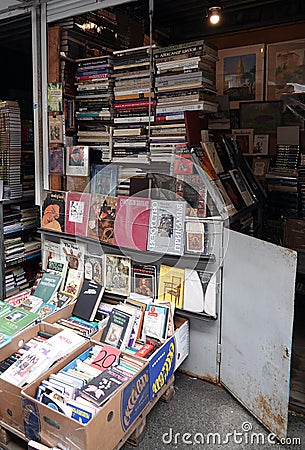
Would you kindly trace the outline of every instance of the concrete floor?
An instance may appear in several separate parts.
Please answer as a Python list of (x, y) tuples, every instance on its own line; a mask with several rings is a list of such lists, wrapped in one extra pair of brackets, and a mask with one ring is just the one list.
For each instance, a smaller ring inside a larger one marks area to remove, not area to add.
[[(289, 449), (305, 449), (305, 417), (289, 414), (288, 435), (291, 445), (284, 445), (272, 440), (272, 435), (268, 443), (268, 431), (242, 406), (223, 388), (177, 372), (175, 382), (175, 395), (169, 403), (159, 401), (147, 417), (146, 431), (142, 442), (136, 448), (140, 450), (199, 449), (211, 450), (226, 449), (230, 450), (259, 449), (269, 450), (278, 448)], [(206, 441), (208, 433), (218, 433), (215, 443), (210, 436), (210, 442)], [(235, 429), (238, 434), (230, 436), (228, 442), (224, 442), (227, 433), (234, 433)], [(126, 450), (135, 449), (131, 445), (125, 444), (121, 449)], [(253, 433), (261, 433), (259, 444)], [(299, 438), (301, 443), (291, 443), (294, 438)], [(183, 440), (182, 435), (185, 433), (190, 433)], [(222, 440), (218, 443), (218, 436)]]

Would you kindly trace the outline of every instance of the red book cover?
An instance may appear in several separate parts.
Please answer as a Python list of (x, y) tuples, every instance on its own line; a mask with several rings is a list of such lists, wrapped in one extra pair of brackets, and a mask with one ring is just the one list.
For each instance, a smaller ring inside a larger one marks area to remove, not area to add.
[(138, 197), (130, 197), (118, 196), (117, 212), (114, 229), (114, 244), (121, 247), (131, 248), (146, 251), (146, 247), (149, 221), (150, 211), (150, 199)]
[(82, 236), (87, 236), (87, 229), (88, 219), (90, 200), (90, 194), (87, 193), (69, 192), (67, 193), (66, 208), (66, 227), (65, 231), (70, 234)]

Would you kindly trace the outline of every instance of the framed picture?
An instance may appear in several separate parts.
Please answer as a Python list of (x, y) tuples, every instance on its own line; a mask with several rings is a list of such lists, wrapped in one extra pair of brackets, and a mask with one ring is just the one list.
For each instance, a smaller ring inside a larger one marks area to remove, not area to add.
[(254, 137), (254, 142), (253, 153), (256, 154), (264, 155), (268, 155), (269, 145), (269, 134), (255, 134)]
[(239, 102), (248, 101), (262, 101), (264, 90), (264, 64), (265, 44), (258, 44), (256, 45), (219, 50), (218, 55), (219, 60), (216, 65), (216, 84), (218, 96), (225, 94), (229, 96), (230, 104), (230, 108), (239, 108)]
[(250, 129), (232, 129), (232, 134), (239, 143), (240, 149), (242, 153), (247, 154), (252, 154), (253, 152), (253, 147), (254, 129), (252, 128)]
[(261, 181), (265, 180), (266, 173), (267, 173), (269, 169), (269, 165), (270, 161), (269, 158), (257, 156), (256, 155), (253, 159), (252, 163), (252, 167), (254, 175)]
[(305, 87), (304, 70), (305, 46), (305, 39), (269, 44), (267, 47), (267, 60), (266, 83), (266, 100), (279, 100), (282, 94), (304, 92)]
[(240, 104), (240, 124), (241, 128), (252, 128), (260, 132), (265, 131), (276, 131), (277, 127), (281, 124), (282, 113), (283, 109), (283, 103), (280, 101), (271, 101), (269, 102), (244, 102)]

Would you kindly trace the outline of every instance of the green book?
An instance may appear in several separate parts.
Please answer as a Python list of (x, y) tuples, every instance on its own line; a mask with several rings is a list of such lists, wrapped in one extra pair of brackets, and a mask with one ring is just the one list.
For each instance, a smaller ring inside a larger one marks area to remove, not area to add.
[(11, 307), (11, 309), (4, 314), (0, 315), (0, 332), (6, 335), (11, 336), (16, 333), (17, 333), (32, 323), (38, 318), (37, 314), (17, 307)]
[(58, 289), (62, 281), (62, 279), (61, 275), (47, 272), (45, 272), (40, 280), (40, 281), (33, 295), (42, 299), (44, 303), (48, 303), (54, 294)]

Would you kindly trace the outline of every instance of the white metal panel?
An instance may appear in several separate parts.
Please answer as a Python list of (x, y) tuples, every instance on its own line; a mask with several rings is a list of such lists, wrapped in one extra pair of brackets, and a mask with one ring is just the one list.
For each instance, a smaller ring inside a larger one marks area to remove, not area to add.
[(295, 282), (297, 255), (294, 251), (225, 229), (225, 235), (228, 240), (224, 261), (223, 293), (222, 304), (221, 349), (220, 381), (268, 429), (280, 438), (285, 437), (287, 432), (291, 353)]
[(31, 10), (28, 6), (26, 1), (14, 0), (0, 0), (0, 20), (9, 18), (26, 13), (27, 13)]
[(121, 4), (130, 2), (130, 0), (69, 0), (47, 0), (47, 22), (50, 23), (79, 14), (83, 14), (87, 12), (92, 11), (99, 9), (104, 9), (113, 6)]

